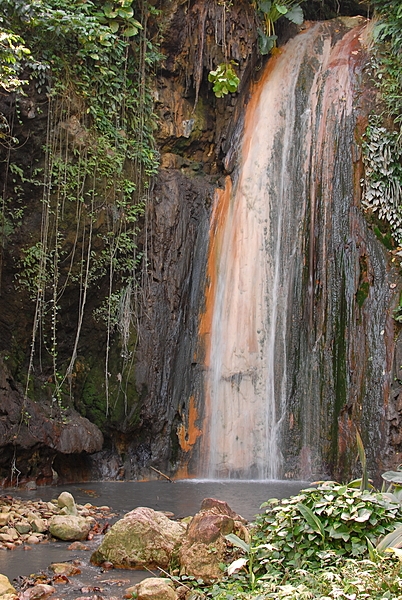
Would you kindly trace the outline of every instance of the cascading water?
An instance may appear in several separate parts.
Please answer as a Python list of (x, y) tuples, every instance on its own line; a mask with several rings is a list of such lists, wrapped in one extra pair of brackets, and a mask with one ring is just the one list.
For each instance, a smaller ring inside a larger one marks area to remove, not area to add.
[[(201, 318), (200, 332), (205, 348), (205, 413), (199, 474), (208, 478), (245, 478), (272, 479), (284, 477), (286, 435), (297, 425), (299, 473), (310, 476), (322, 426), (322, 389), (327, 385), (334, 391), (327, 412), (335, 421), (339, 413), (339, 402), (345, 400), (350, 382), (341, 378), (350, 345), (344, 338), (350, 317), (361, 270), (358, 251), (353, 259), (356, 264), (346, 284), (351, 290), (342, 292), (338, 279), (345, 281), (344, 245), (349, 235), (355, 183), (352, 152), (354, 143), (354, 89), (361, 51), (359, 39), (364, 26), (354, 19), (352, 30), (347, 22), (315, 23), (288, 43), (281, 54), (269, 60), (265, 74), (253, 93), (246, 111), (240, 165), (216, 196), (211, 230), (205, 312)], [(305, 397), (295, 409), (298, 377)], [(325, 365), (326, 361), (332, 362), (331, 373)], [(331, 435), (331, 423), (323, 436)], [(334, 339), (339, 331), (342, 341)], [(341, 263), (334, 274), (337, 260)]]

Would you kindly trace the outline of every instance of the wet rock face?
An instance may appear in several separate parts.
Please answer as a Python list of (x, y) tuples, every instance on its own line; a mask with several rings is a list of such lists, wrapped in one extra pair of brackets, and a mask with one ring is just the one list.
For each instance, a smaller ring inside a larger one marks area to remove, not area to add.
[[(29, 361), (34, 305), (23, 287), (16, 288), (18, 265), (23, 249), (41, 227), (40, 195), (35, 185), (25, 184), (24, 193), (30, 200), (21, 225), (9, 238), (3, 252), (0, 306), (0, 351), (7, 360), (10, 376), (0, 390), (5, 399), (2, 403), (0, 462), (0, 475), (4, 484), (10, 480), (7, 470), (15, 455), (20, 480), (30, 479), (49, 484), (58, 474), (59, 482), (102, 477), (120, 478), (150, 475), (149, 463), (172, 472), (178, 464), (179, 444), (176, 432), (188, 410), (191, 382), (194, 376), (193, 347), (202, 294), (208, 221), (214, 186), (224, 170), (222, 160), (229, 134), (241, 111), (255, 54), (256, 31), (251, 4), (246, 0), (239, 1), (227, 14), (225, 7), (214, 1), (168, 2), (159, 2), (163, 31), (162, 51), (165, 57), (155, 80), (155, 111), (160, 117), (157, 141), (161, 154), (161, 171), (155, 183), (139, 245), (146, 255), (148, 272), (143, 274), (136, 363), (128, 396), (128, 410), (112, 418), (107, 416), (99, 398), (104, 392), (104, 331), (91, 317), (103, 289), (87, 295), (87, 312), (81, 334), (79, 364), (74, 375), (71, 403), (75, 408), (61, 414), (52, 400), (52, 374), (48, 362), (42, 375), (37, 368), (32, 374), (35, 403), (23, 403), (23, 394), (14, 381), (24, 382)], [(33, 84), (32, 91), (21, 102), (21, 118), (17, 125), (20, 143), (15, 152), (16, 163), (29, 170), (33, 165), (43, 165), (48, 111), (46, 96), (39, 98)], [(207, 80), (208, 72), (227, 57), (237, 61), (242, 90), (240, 94), (217, 101)], [(62, 365), (69, 361), (77, 324), (78, 289), (65, 293), (60, 311), (59, 360)], [(81, 124), (74, 117), (60, 125), (78, 146), (86, 144)], [(0, 98), (0, 110), (8, 119), (13, 113), (16, 99), (10, 95)], [(9, 196), (18, 206), (10, 183)], [(108, 444), (102, 451), (102, 433)], [(111, 354), (119, 355), (119, 349), (112, 348)], [(66, 240), (72, 233), (65, 230)], [(21, 416), (26, 411), (26, 423)]]
[(58, 474), (52, 466), (57, 456), (64, 455), (74, 455), (99, 451), (103, 443), (103, 436), (98, 427), (72, 409), (62, 414), (54, 404), (37, 403), (25, 398), (20, 388), (15, 383), (4, 363), (0, 359), (0, 391), (1, 395), (0, 422), (0, 480), (3, 484), (15, 484), (18, 477), (20, 483), (27, 479), (32, 479), (41, 483), (51, 483), (57, 481)]

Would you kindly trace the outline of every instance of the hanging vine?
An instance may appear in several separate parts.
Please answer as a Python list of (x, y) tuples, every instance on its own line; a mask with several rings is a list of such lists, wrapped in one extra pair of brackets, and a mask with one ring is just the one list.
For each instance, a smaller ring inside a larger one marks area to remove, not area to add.
[[(47, 136), (43, 158), (33, 171), (24, 165), (8, 165), (17, 185), (27, 184), (41, 188), (41, 224), (36, 239), (32, 239), (21, 251), (17, 285), (28, 290), (34, 304), (31, 346), (25, 383), (25, 395), (36, 397), (32, 373), (42, 372), (45, 384), (51, 387), (53, 401), (61, 410), (71, 400), (76, 379), (80, 371), (89, 369), (79, 359), (82, 327), (92, 319), (105, 329), (104, 384), (96, 380), (97, 393), (105, 416), (98, 414), (98, 423), (108, 415), (124, 391), (124, 410), (127, 414), (127, 387), (131, 376), (135, 335), (134, 324), (142, 254), (138, 247), (138, 233), (152, 179), (158, 168), (158, 155), (152, 139), (155, 126), (149, 77), (159, 57), (156, 43), (148, 37), (147, 21), (157, 11), (145, 1), (121, 0), (105, 3), (99, 1), (44, 0), (29, 5), (13, 0), (5, 0), (0, 35), (0, 63), (4, 53), (11, 56), (9, 70), (0, 70), (0, 86), (7, 92), (23, 92), (29, 82), (34, 83), (37, 95), (47, 94)], [(72, 296), (77, 298), (73, 340), (68, 353), (59, 335), (63, 314)], [(13, 139), (13, 123), (2, 114), (1, 118), (0, 141)], [(3, 226), (7, 219), (6, 206), (12, 213), (15, 203), (6, 184), (3, 190)], [(111, 368), (112, 342), (120, 335), (118, 357)], [(88, 313), (88, 294), (99, 296), (92, 313)], [(90, 398), (83, 410), (94, 411)], [(17, 95), (15, 105), (17, 113), (21, 95)], [(114, 401), (111, 407), (111, 377)]]

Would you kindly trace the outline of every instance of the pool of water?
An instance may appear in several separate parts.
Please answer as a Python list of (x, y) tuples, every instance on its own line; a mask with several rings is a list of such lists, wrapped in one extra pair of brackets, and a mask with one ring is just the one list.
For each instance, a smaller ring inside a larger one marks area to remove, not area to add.
[[(35, 490), (7, 489), (7, 494), (23, 499), (50, 501), (65, 490), (72, 494), (78, 504), (90, 503), (96, 506), (109, 506), (120, 516), (137, 507), (144, 506), (157, 510), (172, 512), (177, 519), (197, 513), (203, 499), (211, 497), (226, 501), (232, 509), (250, 522), (259, 511), (260, 505), (270, 498), (284, 498), (295, 494), (301, 489), (308, 486), (308, 482), (292, 481), (249, 481), (229, 480), (221, 481), (183, 480), (172, 483), (166, 480), (143, 482), (97, 482), (59, 486), (42, 487)], [(91, 552), (100, 544), (101, 538), (97, 537), (89, 543), (90, 551), (69, 551), (69, 542), (55, 542), (38, 545), (27, 551), (19, 547), (12, 551), (0, 551), (0, 572), (8, 577), (11, 581), (15, 578), (47, 570), (48, 565), (54, 562), (63, 562), (78, 559), (81, 563), (82, 574), (71, 578), (71, 585), (63, 587), (63, 599), (68, 600), (76, 597), (87, 586), (99, 586), (102, 590), (101, 595), (105, 598), (123, 594), (116, 588), (127, 587), (150, 575), (144, 571), (115, 570), (105, 573), (98, 567), (89, 564)]]

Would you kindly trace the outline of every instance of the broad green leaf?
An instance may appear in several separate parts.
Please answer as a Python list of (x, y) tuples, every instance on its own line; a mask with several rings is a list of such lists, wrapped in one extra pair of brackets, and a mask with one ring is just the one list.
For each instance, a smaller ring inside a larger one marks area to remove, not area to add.
[(270, 12), (272, 5), (272, 4), (271, 0), (258, 0), (258, 5), (260, 10), (266, 14)]
[(320, 520), (313, 512), (309, 507), (303, 504), (299, 503), (298, 502), (297, 507), (307, 522), (313, 530), (317, 532), (324, 540), (325, 536), (325, 532), (322, 524)]
[(363, 509), (360, 509), (358, 512), (358, 516), (353, 519), (355, 521), (359, 522), (363, 522), (368, 521), (372, 513), (372, 510), (366, 509), (367, 508)]
[(286, 6), (276, 4), (275, 7), (279, 14), (280, 13), (282, 15), (286, 15), (288, 12), (288, 10)]
[(123, 35), (127, 37), (131, 37), (137, 35), (138, 33), (138, 29), (135, 27), (130, 25), (123, 30)]
[(119, 23), (116, 21), (111, 21), (110, 20), (109, 25), (110, 28), (113, 33), (117, 33), (117, 32), (119, 28)]
[(384, 552), (387, 548), (394, 547), (398, 548), (402, 547), (402, 526), (399, 526), (393, 531), (388, 534), (377, 544), (376, 548), (379, 553)]
[(132, 17), (133, 17), (134, 12), (132, 8), (130, 7), (128, 8), (119, 8), (118, 10), (118, 14), (121, 18), (125, 19), (129, 19)]
[(386, 481), (396, 484), (402, 484), (402, 471), (388, 471), (382, 474), (382, 478)]
[(107, 18), (116, 18), (117, 16), (117, 11), (116, 11), (111, 3), (106, 3), (103, 8), (103, 11)]
[(250, 545), (236, 535), (231, 533), (224, 536), (226, 540), (230, 541), (233, 545), (242, 549), (247, 553), (250, 551)]
[(302, 25), (303, 21), (304, 21), (304, 17), (302, 8), (298, 5), (296, 5), (287, 12), (285, 16), (287, 19), (297, 25)]
[(259, 35), (258, 39), (259, 41), (259, 49), (261, 54), (263, 55), (267, 55), (273, 48), (277, 39), (277, 35), (268, 36), (261, 30), (258, 31)]

